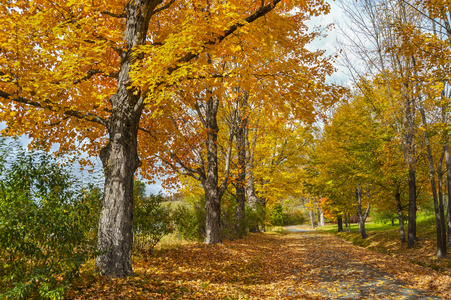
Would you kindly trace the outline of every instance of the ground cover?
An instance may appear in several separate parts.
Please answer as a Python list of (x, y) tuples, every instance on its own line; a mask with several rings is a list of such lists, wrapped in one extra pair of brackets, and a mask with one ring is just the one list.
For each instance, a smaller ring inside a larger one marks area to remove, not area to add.
[[(358, 231), (358, 224), (351, 224), (351, 232), (337, 232), (337, 225), (328, 225), (322, 228), (317, 229), (323, 231), (335, 234), (340, 237), (351, 242), (355, 245), (363, 247), (404, 260), (417, 265), (433, 269), (444, 275), (451, 276), (451, 252), (448, 248), (448, 257), (439, 261), (436, 257), (436, 239), (435, 220), (433, 216), (420, 215), (417, 220), (417, 233), (418, 239), (415, 245), (412, 249), (407, 249), (407, 244), (401, 244), (400, 240), (399, 227), (397, 221), (393, 227), (389, 222), (386, 224), (382, 223), (368, 222), (365, 227), (368, 234), (368, 239), (362, 239)], [(407, 222), (405, 228), (407, 235)]]
[(449, 289), (451, 282), (450, 277), (427, 267), (412, 264), (407, 261), (356, 246), (331, 234), (317, 231), (312, 232), (257, 234), (251, 234), (243, 239), (228, 241), (221, 245), (207, 245), (200, 243), (184, 243), (166, 246), (156, 250), (152, 255), (143, 254), (134, 258), (135, 276), (123, 279), (112, 279), (101, 277), (94, 272), (92, 265), (85, 266), (80, 279), (67, 294), (67, 299), (330, 299), (347, 297), (351, 299), (387, 299), (388, 292), (393, 299), (428, 299), (425, 293), (445, 298), (451, 296)]

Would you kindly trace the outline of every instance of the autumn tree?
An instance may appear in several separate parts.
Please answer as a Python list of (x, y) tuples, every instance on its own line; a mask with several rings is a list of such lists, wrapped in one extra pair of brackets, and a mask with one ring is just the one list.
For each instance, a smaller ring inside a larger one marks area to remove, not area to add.
[(41, 2), (9, 1), (1, 6), (0, 75), (1, 120), (8, 125), (8, 135), (28, 133), (35, 141), (45, 141), (49, 149), (53, 143), (60, 143), (60, 151), (86, 151), (91, 154), (99, 153), (104, 167), (105, 177), (105, 195), (100, 218), (98, 246), (102, 254), (98, 257), (96, 264), (102, 274), (114, 277), (123, 277), (133, 274), (131, 259), (132, 235), (132, 198), (134, 173), (143, 162), (147, 170), (157, 159), (142, 161), (138, 157), (144, 148), (142, 135), (154, 133), (158, 129), (160, 112), (171, 107), (172, 94), (169, 90), (186, 79), (207, 75), (195, 60), (205, 51), (219, 46), (238, 32), (246, 34), (250, 24), (274, 10), (287, 13), (300, 6), (307, 13), (318, 13), (324, 10), (324, 6), (315, 7), (316, 2), (246, 1), (138, 1), (131, 2), (121, 1), (108, 2), (74, 1)]
[[(314, 118), (315, 108), (331, 105), (337, 97), (339, 88), (325, 83), (325, 79), (333, 70), (329, 57), (325, 56), (323, 51), (307, 51), (307, 44), (320, 35), (316, 30), (307, 34), (305, 23), (310, 17), (309, 11), (303, 8), (293, 12), (268, 15), (266, 20), (259, 20), (247, 29), (251, 34), (237, 34), (231, 39), (224, 42), (227, 47), (208, 50), (206, 54), (198, 57), (195, 62), (204, 66), (207, 75), (192, 79), (179, 86), (173, 97), (179, 107), (168, 116), (173, 121), (167, 123), (168, 128), (174, 127), (166, 133), (170, 138), (164, 151), (160, 151), (158, 155), (169, 167), (165, 170), (184, 176), (190, 176), (201, 183), (205, 191), (207, 214), (207, 243), (220, 243), (220, 206), (221, 198), (230, 182), (234, 184), (237, 196), (237, 226), (238, 236), (242, 236), (244, 232), (240, 229), (244, 216), (246, 172), (251, 172), (249, 163), (252, 149), (246, 147), (249, 142), (249, 129), (262, 118), (267, 122), (277, 122), (283, 127), (282, 121), (296, 118), (308, 121)], [(236, 152), (237, 156), (236, 163), (231, 155)], [(248, 121), (256, 116), (256, 121)], [(234, 142), (236, 151), (232, 151)]]

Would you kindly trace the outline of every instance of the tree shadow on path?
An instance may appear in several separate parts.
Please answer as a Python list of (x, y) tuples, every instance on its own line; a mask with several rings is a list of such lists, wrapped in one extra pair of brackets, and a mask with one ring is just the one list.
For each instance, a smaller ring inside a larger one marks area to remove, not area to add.
[[(299, 237), (301, 245), (309, 251), (305, 251), (305, 257), (302, 258), (310, 272), (308, 276), (312, 281), (311, 288), (308, 293), (313, 296), (318, 296), (325, 299), (443, 299), (438, 297), (430, 295), (423, 291), (417, 289), (409, 288), (402, 282), (396, 279), (390, 275), (380, 270), (384, 266), (384, 262), (379, 254), (359, 248), (329, 235), (293, 229), (288, 229)], [(299, 298), (300, 293), (295, 286), (287, 293), (286, 298)], [(306, 274), (297, 274), (304, 278)], [(379, 268), (374, 268), (377, 263)], [(295, 276), (297, 271), (293, 270)]]

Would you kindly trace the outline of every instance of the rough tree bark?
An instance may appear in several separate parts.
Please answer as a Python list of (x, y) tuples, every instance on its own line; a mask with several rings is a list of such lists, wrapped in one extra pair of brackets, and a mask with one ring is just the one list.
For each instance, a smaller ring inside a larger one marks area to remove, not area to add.
[(125, 9), (127, 17), (124, 37), (127, 47), (121, 58), (121, 65), (118, 77), (118, 85), (117, 92), (110, 99), (112, 106), (112, 112), (106, 126), (109, 134), (108, 145), (101, 150), (100, 155), (105, 175), (104, 197), (99, 221), (98, 240), (98, 248), (101, 253), (96, 260), (96, 266), (102, 275), (114, 277), (125, 277), (133, 274), (131, 259), (131, 252), (133, 239), (132, 232), (133, 204), (133, 187), (134, 173), (140, 165), (137, 152), (137, 136), (139, 120), (142, 110), (142, 105), (135, 106), (140, 100), (139, 93), (134, 94), (127, 86), (131, 81), (129, 74), (132, 64), (136, 58), (132, 57), (133, 47), (145, 44), (149, 20), (153, 13), (155, 8), (161, 1), (151, 1), (139, 0), (126, 4)]
[(227, 151), (225, 167), (225, 177), (220, 187), (219, 185), (218, 168), (218, 156), (217, 141), (219, 129), (217, 122), (217, 114), (219, 106), (219, 99), (212, 96), (210, 96), (206, 103), (205, 112), (205, 116), (199, 115), (202, 119), (204, 126), (207, 131), (207, 166), (206, 175), (202, 182), (205, 193), (206, 207), (206, 236), (205, 243), (210, 244), (222, 243), (220, 223), (220, 201), (224, 193), (227, 186), (231, 151), (231, 143), (233, 139), (233, 133), (229, 134), (229, 145)]

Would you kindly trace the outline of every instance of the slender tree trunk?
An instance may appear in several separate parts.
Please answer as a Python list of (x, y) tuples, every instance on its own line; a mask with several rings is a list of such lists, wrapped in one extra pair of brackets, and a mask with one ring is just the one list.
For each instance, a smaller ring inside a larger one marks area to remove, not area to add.
[(321, 197), (319, 197), (317, 202), (315, 198), (317, 208), (319, 213), (318, 216), (318, 226), (321, 227), (325, 225), (324, 214), (320, 206), (320, 201)]
[(350, 214), (349, 213), (345, 213), (345, 222), (346, 232), (351, 232)]
[[(246, 125), (245, 130), (245, 141), (246, 161), (246, 165), (245, 169), (246, 173), (246, 184), (245, 191), (249, 207), (255, 210), (260, 202), (255, 192), (255, 179), (253, 173), (253, 163), (254, 151), (257, 138), (257, 133), (255, 129), (252, 144), (249, 140), (249, 129)], [(263, 224), (261, 224), (262, 229), (260, 230), (259, 226), (249, 228), (250, 232), (259, 232), (263, 230)]]
[(249, 130), (246, 126), (245, 131), (245, 139), (246, 147), (245, 145), (246, 155), (246, 169), (245, 167), (246, 173), (247, 181), (245, 190), (248, 201), (250, 207), (255, 207), (259, 202), (258, 198), (255, 192), (255, 179), (253, 173), (253, 165), (254, 151), (257, 138), (257, 133), (255, 129), (253, 140), (252, 139), (252, 144), (249, 140)]
[(408, 248), (412, 248), (414, 246), (416, 239), (416, 181), (415, 183), (416, 175), (415, 169), (409, 166), (409, 196), (408, 219)]
[(358, 207), (358, 219), (359, 231), (363, 239), (367, 238), (369, 236), (366, 234), (365, 227), (365, 222), (369, 212), (370, 208), (370, 204), (368, 202), (367, 208), (364, 214), (362, 214), (361, 203), (361, 187), (359, 186), (356, 190), (356, 196), (358, 204), (357, 209)]
[(443, 174), (444, 176), (443, 167), (443, 161), (446, 154), (448, 150), (449, 144), (445, 144), (442, 149), (442, 153), (439, 161), (437, 173), (438, 183), (438, 197), (439, 211), (441, 223), (441, 238), (443, 245), (442, 244), (442, 249), (444, 252), (446, 257), (447, 253), (447, 249), (446, 251), (447, 243), (447, 237), (446, 233), (447, 229), (447, 222), (445, 218), (444, 196), (443, 187)]
[(310, 221), (312, 229), (316, 228), (315, 227), (314, 214), (312, 210), (309, 210), (309, 213)]
[(402, 214), (401, 196), (399, 192), (399, 190), (395, 195), (395, 200), (397, 205), (397, 209), (399, 224), (399, 228), (401, 244), (405, 243), (406, 241), (404, 226), (403, 213)]
[(246, 147), (245, 138), (246, 140), (245, 132), (247, 125), (247, 117), (241, 116), (238, 121), (238, 124), (236, 132), (236, 147), (238, 158), (238, 174), (236, 182), (236, 200), (237, 204), (236, 209), (236, 230), (237, 236), (241, 238), (245, 235), (245, 226), (244, 222), (245, 214), (246, 190), (245, 184), (246, 178)]
[[(445, 227), (445, 221), (443, 211), (443, 204), (439, 204), (439, 199), (437, 193), (437, 187), (435, 179), (435, 173), (432, 152), (428, 131), (424, 131), (424, 136), (426, 145), (426, 149), (428, 160), (429, 174), (432, 193), (433, 198), (436, 221), (437, 250), (437, 258), (440, 259), (446, 257), (446, 237), (444, 234), (443, 230)], [(423, 124), (425, 126), (427, 126), (427, 122), (425, 113), (423, 105), (421, 99), (419, 103)]]
[(448, 246), (451, 246), (451, 201), (450, 203), (451, 195), (451, 158), (448, 150), (445, 154), (446, 165), (447, 169), (447, 196), (448, 200), (447, 213), (447, 223), (448, 237), (447, 242)]
[(337, 218), (338, 232), (343, 232), (343, 220), (341, 215), (338, 215)]
[(324, 214), (322, 210), (319, 210), (320, 214), (320, 217), (319, 226), (325, 226), (325, 223)]

